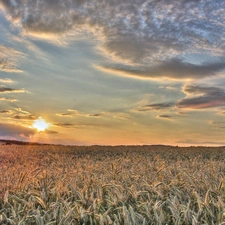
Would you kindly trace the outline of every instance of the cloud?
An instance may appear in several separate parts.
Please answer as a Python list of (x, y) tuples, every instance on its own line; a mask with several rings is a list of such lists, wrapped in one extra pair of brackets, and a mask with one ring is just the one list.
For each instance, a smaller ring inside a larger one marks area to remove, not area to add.
[(0, 79), (0, 83), (13, 83), (13, 81), (11, 79), (7, 78), (3, 79)]
[(11, 110), (0, 110), (0, 114), (12, 114), (14, 112)]
[(14, 137), (16, 138), (22, 135), (26, 137), (29, 137), (35, 134), (35, 130), (21, 126), (17, 125), (9, 124), (0, 123), (0, 137), (9, 136), (13, 138)]
[(17, 89), (9, 88), (2, 86), (0, 86), (0, 93), (13, 93), (11, 92), (18, 93), (22, 93), (26, 91), (23, 89)]
[(12, 119), (25, 120), (34, 120), (38, 119), (38, 117), (34, 115), (25, 115), (21, 114), (23, 115), (15, 115), (11, 117)]
[(211, 87), (199, 86), (187, 85), (183, 87), (183, 91), (187, 96), (187, 97), (178, 101), (176, 105), (177, 108), (198, 109), (203, 109), (208, 108), (225, 106), (225, 89), (224, 89), (217, 87)]
[[(223, 22), (225, 19), (225, 2), (209, 0), (202, 1), (180, 0), (182, 1), (154, 0), (125, 0), (103, 1), (95, 0), (91, 1), (87, 0), (49, 0), (23, 1), (1, 0), (0, 7), (5, 13), (6, 17), (16, 26), (22, 29), (22, 35), (30, 34), (41, 37), (52, 35), (57, 36), (64, 36), (67, 34), (79, 35), (85, 37), (89, 37), (88, 32), (97, 42), (99, 51), (112, 62), (119, 63), (120, 66), (115, 65), (109, 66), (99, 66), (98, 68), (125, 75), (135, 76), (139, 78), (143, 78), (168, 77), (174, 79), (198, 79), (216, 74), (224, 68), (224, 60), (221, 62), (209, 62), (196, 65), (189, 61), (191, 57), (186, 60), (178, 60), (179, 57), (184, 58), (193, 54), (201, 54), (225, 58), (225, 44), (224, 39), (225, 31)], [(8, 63), (3, 58), (2, 65), (7, 67)]]
[(43, 131), (44, 133), (52, 135), (56, 135), (60, 133), (59, 132), (51, 130), (46, 129), (48, 130)]
[(158, 115), (157, 118), (166, 119), (171, 119), (173, 117), (170, 115)]
[(91, 128), (95, 126), (97, 127), (101, 127), (101, 125), (91, 124), (92, 123), (88, 124), (90, 123), (81, 123), (77, 122), (79, 123), (55, 123), (54, 125), (58, 127), (67, 128), (82, 128), (80, 129), (85, 128)]
[(168, 61), (163, 61), (158, 64), (160, 65), (155, 66), (127, 67), (128, 66), (118, 65), (117, 67), (113, 66), (96, 66), (96, 68), (104, 71), (110, 73), (115, 73), (122, 76), (128, 76), (145, 79), (151, 78), (155, 79), (166, 78), (178, 80), (187, 79), (201, 79), (206, 77), (215, 75), (219, 72), (225, 69), (225, 61), (211, 62), (206, 63), (199, 65), (183, 61), (176, 58), (174, 58)]
[(210, 124), (217, 127), (217, 128), (221, 129), (225, 129), (225, 122), (223, 121), (209, 121), (209, 125)]
[(90, 114), (89, 117), (99, 117), (103, 114), (98, 113), (96, 114)]
[(184, 116), (189, 114), (186, 112), (180, 111), (176, 113), (179, 115), (183, 115)]
[(104, 114), (102, 113), (88, 114), (80, 112), (76, 110), (68, 109), (67, 111), (69, 112), (62, 113), (58, 113), (55, 115), (62, 117), (71, 117), (78, 116), (89, 117), (98, 118), (102, 116)]
[[(18, 67), (19, 59), (23, 58), (24, 56), (24, 54), (12, 48), (6, 47), (2, 45), (0, 45), (0, 71), (17, 73), (21, 73), (23, 71), (17, 68)], [(13, 82), (9, 79), (4, 79), (6, 80), (1, 79), (0, 82), (5, 82), (10, 83)]]
[(9, 98), (0, 97), (0, 101), (4, 101), (13, 102), (19, 101), (17, 99)]
[(131, 118), (131, 116), (129, 114), (125, 113), (114, 113), (114, 114), (113, 118), (123, 120), (127, 120)]
[(179, 90), (177, 89), (179, 88), (172, 86), (160, 86), (159, 89), (165, 89), (175, 91)]
[(74, 124), (72, 123), (55, 123), (54, 125), (58, 127), (69, 128), (74, 127)]
[(170, 108), (174, 106), (174, 103), (159, 103), (155, 104), (150, 104), (142, 106), (141, 107), (136, 110), (138, 111), (144, 111), (159, 110), (164, 110)]
[(23, 110), (20, 108), (15, 108), (15, 110), (20, 112), (21, 113), (26, 114), (30, 114), (30, 112)]
[(62, 117), (71, 117), (80, 115), (80, 114), (77, 110), (73, 110), (69, 109), (67, 111), (69, 112), (63, 113), (58, 113), (55, 115)]

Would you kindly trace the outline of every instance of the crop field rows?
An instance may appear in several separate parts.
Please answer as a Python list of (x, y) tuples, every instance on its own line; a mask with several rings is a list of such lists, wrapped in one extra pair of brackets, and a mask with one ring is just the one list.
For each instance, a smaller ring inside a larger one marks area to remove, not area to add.
[(72, 146), (36, 146), (0, 145), (0, 225), (12, 224), (17, 225), (92, 225), (106, 225), (110, 224), (121, 225), (169, 225), (175, 224), (180, 225), (225, 224), (225, 148), (195, 147), (184, 148), (167, 146), (119, 146), (115, 147), (103, 146), (80, 147)]

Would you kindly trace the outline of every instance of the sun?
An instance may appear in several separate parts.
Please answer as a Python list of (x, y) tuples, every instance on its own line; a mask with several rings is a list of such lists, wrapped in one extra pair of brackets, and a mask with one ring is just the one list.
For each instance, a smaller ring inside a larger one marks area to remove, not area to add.
[(36, 120), (35, 120), (32, 126), (32, 127), (37, 129), (39, 131), (43, 131), (47, 129), (50, 125), (49, 123), (45, 122), (45, 120), (40, 117)]

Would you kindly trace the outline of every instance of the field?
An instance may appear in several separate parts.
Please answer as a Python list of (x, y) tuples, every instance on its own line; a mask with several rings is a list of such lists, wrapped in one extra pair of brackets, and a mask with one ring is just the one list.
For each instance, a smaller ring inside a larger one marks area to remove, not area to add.
[(146, 224), (157, 225), (182, 224), (186, 225), (209, 224), (225, 224), (225, 147), (217, 148), (196, 147), (184, 148), (165, 146), (120, 146), (116, 147), (100, 146), (85, 147), (55, 146), (38, 146), (0, 145), (0, 224), (31, 225), (60, 225), (93, 224), (142, 225)]

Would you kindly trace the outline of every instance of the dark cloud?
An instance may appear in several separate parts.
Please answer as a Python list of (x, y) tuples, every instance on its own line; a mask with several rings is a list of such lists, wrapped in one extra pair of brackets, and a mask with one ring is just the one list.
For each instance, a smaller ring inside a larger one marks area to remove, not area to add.
[(34, 120), (38, 119), (38, 117), (34, 115), (25, 115), (21, 114), (23, 115), (15, 115), (10, 118), (21, 120)]
[(217, 87), (211, 87), (197, 86), (187, 85), (183, 87), (183, 92), (187, 94), (187, 97), (177, 102), (176, 106), (179, 108), (199, 109), (200, 109), (225, 106), (225, 89), (224, 89)]
[(173, 79), (200, 79), (205, 77), (212, 76), (221, 71), (225, 68), (225, 61), (214, 62), (210, 62), (202, 64), (203, 65), (198, 65), (187, 62), (185, 62), (179, 59), (172, 59), (170, 60), (161, 62), (159, 65), (150, 67), (143, 67), (145, 66), (137, 67), (132, 67), (134, 68), (121, 66), (116, 67), (104, 66), (100, 66), (96, 67), (107, 72), (116, 73), (123, 76), (131, 76), (143, 78), (156, 78), (154, 79), (165, 77)]
[(70, 123), (56, 123), (53, 125), (60, 127), (69, 128), (74, 127), (74, 124)]
[(59, 127), (66, 128), (86, 128), (90, 127), (88, 128), (95, 126), (95, 124), (83, 123), (55, 123), (54, 125)]
[[(121, 63), (121, 68), (114, 66), (104, 68), (113, 72), (122, 73), (133, 75), (140, 77), (168, 77), (177, 79), (190, 78), (200, 78), (212, 75), (225, 68), (224, 62), (211, 62), (200, 65), (195, 65), (189, 62), (173, 60), (183, 54), (185, 57), (190, 54), (201, 53), (211, 56), (224, 57), (225, 46), (224, 39), (225, 29), (224, 25), (225, 17), (225, 2), (210, 0), (200, 1), (184, 0), (180, 1), (164, 0), (142, 0), (138, 1), (132, 0), (123, 0), (103, 1), (95, 0), (91, 1), (85, 0), (36, 0), (32, 1), (18, 0), (0, 0), (0, 6), (6, 13), (8, 19), (13, 23), (22, 27), (23, 31), (37, 35), (65, 35), (67, 31), (75, 34), (84, 34), (83, 31), (92, 33), (95, 37), (103, 54), (116, 62)], [(159, 64), (158, 60), (163, 60)]]
[(0, 110), (0, 114), (12, 114), (12, 111), (10, 110)]
[(12, 137), (16, 137), (21, 136), (29, 137), (35, 134), (35, 131), (32, 129), (17, 125), (10, 124), (6, 124), (0, 123), (0, 137), (8, 136)]
[(96, 114), (90, 114), (89, 117), (99, 117), (103, 114), (98, 113)]
[(156, 117), (160, 118), (165, 119), (171, 119), (173, 117), (170, 115), (159, 115)]
[(26, 91), (23, 89), (17, 89), (9, 88), (1, 86), (0, 87), (0, 93), (9, 93), (14, 92), (21, 93)]
[(174, 106), (174, 103), (159, 103), (155, 104), (151, 104), (145, 105), (140, 108), (136, 109), (139, 111), (143, 111), (158, 110), (162, 110), (170, 108)]

